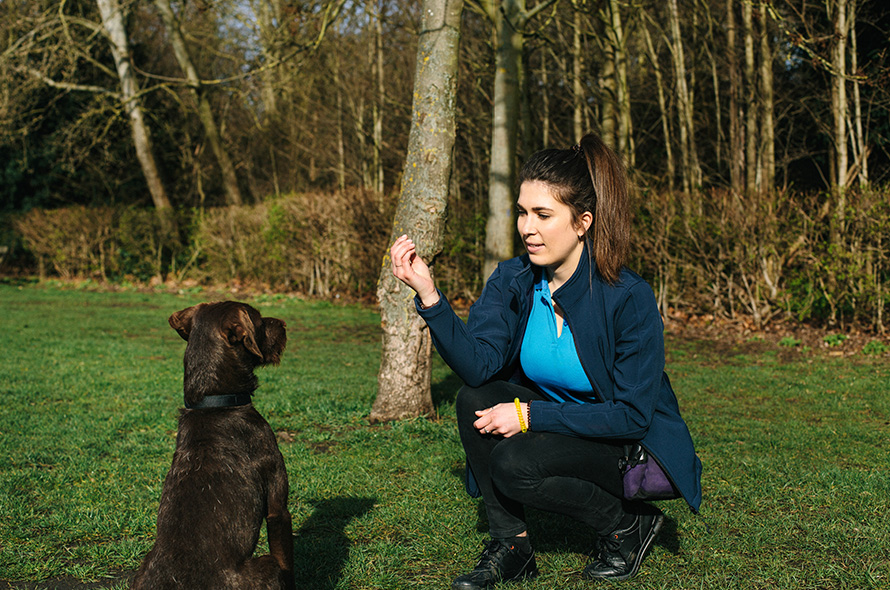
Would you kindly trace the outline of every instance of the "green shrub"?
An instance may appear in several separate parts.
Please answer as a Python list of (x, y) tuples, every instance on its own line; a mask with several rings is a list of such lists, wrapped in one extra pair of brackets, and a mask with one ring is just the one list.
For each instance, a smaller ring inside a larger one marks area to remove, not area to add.
[(830, 347), (834, 347), (842, 345), (848, 338), (848, 336), (844, 334), (830, 334), (823, 337), (823, 342)]
[(873, 355), (877, 356), (887, 353), (890, 348), (882, 342), (877, 340), (871, 340), (862, 348), (862, 353), (868, 355)]

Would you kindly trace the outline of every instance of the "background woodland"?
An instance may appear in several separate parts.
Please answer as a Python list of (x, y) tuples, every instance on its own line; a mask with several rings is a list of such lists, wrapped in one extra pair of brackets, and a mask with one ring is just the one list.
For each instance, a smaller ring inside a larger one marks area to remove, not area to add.
[[(569, 147), (587, 130), (597, 130), (624, 157), (635, 183), (636, 245), (633, 267), (651, 282), (666, 317), (679, 311), (753, 320), (759, 327), (780, 317), (884, 332), (890, 293), (888, 166), (890, 131), (890, 6), (882, 0), (467, 0), (462, 16), (456, 130), (443, 252), (436, 259), (437, 277), (449, 296), (471, 300), (479, 293), (491, 264), (514, 253), (512, 224), (512, 175), (525, 156), (542, 147)], [(411, 112), (415, 56), (421, 21), (419, 3), (401, 0), (3, 0), (0, 14), (0, 272), (131, 282), (243, 282), (322, 297), (373, 295), (404, 171)]]

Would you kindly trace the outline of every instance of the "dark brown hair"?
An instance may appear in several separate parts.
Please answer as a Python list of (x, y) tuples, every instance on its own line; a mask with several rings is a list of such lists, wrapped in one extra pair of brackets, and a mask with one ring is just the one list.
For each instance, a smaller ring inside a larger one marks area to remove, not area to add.
[(556, 199), (571, 208), (573, 221), (577, 223), (584, 212), (590, 212), (593, 216), (593, 221), (585, 236), (588, 252), (600, 275), (611, 284), (616, 282), (629, 254), (630, 246), (630, 214), (627, 176), (620, 158), (595, 134), (587, 133), (577, 145), (567, 149), (546, 149), (535, 153), (524, 164), (519, 175), (519, 182), (538, 181), (550, 186)]

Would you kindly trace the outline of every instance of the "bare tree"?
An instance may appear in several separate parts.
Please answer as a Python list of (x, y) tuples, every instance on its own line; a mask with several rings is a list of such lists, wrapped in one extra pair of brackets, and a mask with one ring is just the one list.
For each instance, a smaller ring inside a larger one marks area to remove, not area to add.
[(612, 86), (614, 90), (614, 96), (610, 97), (615, 103), (614, 115), (617, 123), (615, 127), (615, 140), (613, 144), (628, 166), (633, 167), (635, 163), (635, 156), (633, 148), (633, 128), (631, 114), (630, 89), (628, 79), (627, 38), (621, 12), (621, 3), (617, 0), (609, 0), (604, 17), (606, 32), (606, 38), (609, 49), (607, 53), (613, 63), (612, 68), (614, 79)]
[(202, 83), (188, 50), (178, 17), (174, 12), (170, 0), (153, 0), (165, 25), (176, 59), (186, 78), (186, 81), (196, 100), (199, 118), (220, 170), (227, 201), (230, 205), (237, 205), (243, 202), (234, 165), (225, 146), (216, 121), (207, 92), (207, 88)]
[[(421, 31), (417, 53), (411, 128), (401, 190), (390, 243), (398, 236), (409, 232), (418, 245), (418, 255), (431, 262), (442, 247), (444, 218), (452, 167), (452, 154), (455, 138), (455, 111), (461, 14), (463, 0), (423, 0)], [(430, 389), (431, 369), (431, 338), (424, 322), (413, 309), (413, 291), (392, 276), (387, 254), (381, 271), (378, 292), (383, 330), (381, 365), (378, 377), (378, 393), (370, 414), (371, 421), (383, 421), (429, 414), (433, 409)]]
[(744, 50), (744, 77), (746, 96), (746, 119), (745, 134), (746, 140), (745, 144), (746, 164), (746, 190), (749, 195), (753, 195), (758, 189), (757, 136), (757, 120), (755, 72), (754, 37), (753, 26), (753, 9), (752, 2), (742, 2)]
[(869, 153), (867, 138), (868, 128), (863, 122), (861, 87), (864, 82), (859, 72), (858, 53), (858, 41), (856, 28), (857, 0), (850, 0), (850, 19), (851, 24), (849, 28), (850, 48), (851, 59), (850, 64), (850, 71), (854, 77), (852, 89), (853, 110), (851, 127), (854, 138), (853, 144), (856, 160), (854, 168), (858, 176), (861, 188), (868, 185), (869, 179), (868, 157)]
[(153, 153), (150, 133), (144, 119), (141, 97), (132, 62), (129, 42), (125, 26), (125, 17), (123, 9), (118, 0), (96, 0), (102, 19), (102, 24), (107, 34), (116, 70), (120, 80), (121, 94), (121, 102), (128, 118), (134, 146), (155, 207), (169, 224), (169, 216), (162, 213), (171, 209), (171, 203), (164, 188)]
[(762, 152), (760, 160), (762, 168), (760, 190), (765, 191), (772, 191), (775, 184), (775, 140), (773, 67), (772, 32), (769, 26), (770, 20), (769, 8), (767, 2), (760, 2), (760, 86), (761, 108), (761, 124), (760, 129)]
[(673, 191), (674, 187), (676, 171), (675, 159), (673, 153), (673, 138), (671, 122), (671, 113), (668, 107), (666, 95), (667, 95), (663, 72), (659, 60), (658, 53), (652, 39), (648, 22), (653, 20), (648, 14), (641, 26), (648, 54), (655, 76), (656, 92), (659, 108), (666, 161), (667, 186), (669, 191)]
[(688, 192), (699, 187), (702, 181), (701, 170), (698, 160), (691, 93), (687, 83), (687, 71), (683, 37), (681, 33), (678, 4), (676, 0), (669, 0), (669, 17), (671, 36), (671, 53), (674, 70), (674, 81), (678, 107), (679, 125), (678, 124), (681, 152), (683, 191)]
[[(583, 25), (582, 18), (583, 14), (582, 7), (584, 0), (573, 0), (572, 4), (573, 10), (572, 43), (572, 76), (573, 116), (573, 141), (579, 141), (585, 132), (584, 124), (585, 98), (582, 73), (584, 69), (584, 61), (582, 47)], [(604, 136), (608, 136), (612, 130), (609, 126), (603, 124), (602, 129)], [(611, 125), (611, 117), (608, 121)]]
[(735, 8), (735, 0), (726, 0), (726, 18), (728, 69), (729, 84), (729, 151), (730, 185), (731, 190), (737, 194), (742, 192), (743, 183), (744, 155), (741, 123), (740, 90), (739, 71), (737, 49), (737, 34)]
[(485, 254), (483, 265), (483, 278), (487, 279), (500, 261), (513, 257), (513, 211), (514, 207), (513, 186), (516, 170), (516, 152), (520, 114), (521, 69), (524, 43), (523, 36), (528, 21), (541, 11), (553, 4), (557, 0), (542, 0), (532, 9), (527, 9), (525, 0), (478, 0), (478, 5), (494, 26), (496, 42), (496, 57), (494, 87), (492, 98), (493, 106), (489, 179), (489, 208), (486, 229)]
[(848, 177), (847, 114), (847, 92), (846, 88), (847, 76), (847, 40), (848, 36), (847, 11), (847, 0), (833, 0), (827, 3), (832, 13), (833, 31), (833, 47), (831, 59), (832, 77), (831, 97), (833, 121), (833, 134), (835, 154), (834, 177), (834, 191), (837, 198), (835, 212), (839, 231), (843, 231), (846, 203), (845, 191), (847, 187)]
[(374, 180), (373, 189), (381, 196), (384, 191), (384, 174), (382, 154), (383, 146), (383, 123), (385, 100), (385, 86), (383, 40), (383, 24), (385, 9), (385, 4), (383, 0), (378, 0), (373, 18), (374, 22), (373, 47), (374, 67), (376, 86), (376, 98), (373, 104), (373, 174)]

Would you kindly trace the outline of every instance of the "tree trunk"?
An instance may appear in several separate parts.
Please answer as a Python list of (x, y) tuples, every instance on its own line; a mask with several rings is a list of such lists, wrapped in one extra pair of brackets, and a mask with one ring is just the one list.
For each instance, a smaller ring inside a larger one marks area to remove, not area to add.
[(385, 98), (383, 42), (383, 29), (382, 24), (385, 8), (382, 0), (377, 3), (374, 26), (374, 47), (376, 83), (376, 97), (373, 110), (373, 162), (374, 190), (377, 194), (382, 207), (382, 196), (384, 192), (384, 177), (382, 153), (383, 133), (383, 114)]
[(650, 60), (652, 64), (656, 82), (657, 97), (661, 115), (666, 163), (667, 185), (669, 191), (673, 193), (676, 173), (672, 144), (671, 119), (666, 97), (664, 78), (658, 59), (658, 54), (655, 49), (647, 23), (643, 22), (641, 26)]
[(729, 87), (729, 151), (730, 185), (731, 191), (736, 194), (741, 194), (743, 186), (744, 154), (742, 148), (741, 117), (739, 101), (740, 84), (739, 77), (735, 11), (734, 4), (735, 0), (726, 0), (726, 13), (727, 47), (730, 89)]
[(868, 157), (867, 141), (866, 137), (867, 129), (863, 124), (862, 104), (860, 88), (862, 81), (860, 77), (858, 65), (858, 48), (856, 28), (856, 0), (850, 0), (850, 9), (849, 20), (851, 24), (849, 30), (851, 63), (850, 64), (850, 71), (858, 77), (853, 81), (853, 115), (854, 119), (851, 126), (855, 136), (856, 164), (860, 187), (866, 187), (869, 182)]
[(171, 203), (162, 183), (153, 153), (150, 132), (144, 120), (138, 86), (132, 66), (130, 52), (123, 11), (117, 0), (96, 0), (103, 22), (103, 26), (109, 37), (111, 52), (120, 81), (122, 104), (127, 115), (137, 157), (144, 175), (155, 207), (161, 214), (161, 219), (167, 229), (172, 229), (172, 217), (166, 213), (172, 210)]
[(774, 125), (774, 95), (772, 63), (773, 65), (772, 51), (770, 41), (769, 14), (767, 4), (761, 1), (760, 8), (761, 23), (760, 40), (760, 57), (761, 117), (761, 141), (762, 149), (761, 162), (762, 174), (761, 191), (772, 191), (775, 187), (775, 148)]
[(520, 156), (523, 161), (528, 155), (537, 151), (537, 145), (535, 139), (534, 127), (532, 120), (531, 87), (534, 79), (531, 74), (532, 67), (528, 53), (524, 52), (522, 56), (522, 61), (520, 71), (520, 81), (522, 90), (520, 96)]
[[(412, 121), (400, 196), (393, 227), (392, 240), (403, 234), (410, 234), (419, 248), (417, 254), (430, 263), (443, 246), (443, 231), (455, 136), (455, 117), (460, 21), (463, 0), (423, 0), (422, 24), (417, 53)], [(378, 288), (382, 326), (384, 331), (377, 395), (369, 418), (373, 422), (425, 415), (434, 411), (430, 389), (431, 369), (430, 361), (431, 341), (426, 325), (414, 310), (413, 291), (393, 277), (387, 254), (382, 268)]]
[(746, 190), (749, 196), (755, 194), (758, 188), (757, 141), (757, 119), (755, 73), (753, 30), (753, 10), (751, 1), (744, 1), (742, 5), (743, 13), (744, 54), (745, 61), (744, 68), (744, 78), (746, 93), (746, 105), (747, 109), (745, 134), (746, 138)]
[(336, 90), (337, 110), (336, 120), (337, 130), (337, 171), (338, 187), (341, 192), (345, 191), (346, 183), (345, 137), (343, 117), (343, 89), (340, 79), (340, 56), (336, 54), (333, 57), (333, 79)]
[(623, 158), (628, 167), (633, 168), (635, 161), (633, 150), (630, 94), (628, 80), (627, 55), (626, 48), (627, 42), (621, 17), (619, 0), (610, 0), (609, 5), (610, 20), (609, 25), (610, 33), (608, 37), (613, 47), (612, 53), (614, 62), (617, 121), (616, 131), (617, 139), (617, 151)]
[(550, 139), (549, 135), (550, 125), (550, 107), (549, 84), (549, 73), (547, 57), (547, 49), (541, 51), (541, 68), (540, 73), (542, 98), (541, 117), (542, 135), (540, 147), (547, 148), (550, 144)]
[(669, 16), (673, 49), (671, 53), (674, 66), (675, 83), (678, 107), (683, 186), (684, 192), (690, 192), (693, 188), (698, 189), (701, 184), (701, 171), (699, 167), (695, 144), (693, 110), (686, 78), (685, 55), (681, 33), (677, 0), (669, 0)]
[(272, 124), (279, 118), (279, 103), (275, 80), (276, 71), (272, 64), (277, 64), (280, 58), (277, 28), (281, 22), (281, 8), (278, 2), (267, 0), (259, 0), (255, 9), (259, 31), (259, 38), (266, 68), (261, 73), (261, 83), (265, 121), (267, 125)]
[(704, 45), (710, 67), (714, 101), (715, 125), (715, 158), (716, 166), (719, 170), (723, 166), (725, 137), (723, 126), (721, 80), (718, 61), (714, 52), (717, 46), (714, 35), (714, 18), (709, 5), (704, 5), (703, 7), (707, 21), (707, 41)]
[[(585, 132), (583, 124), (583, 116), (585, 100), (582, 83), (583, 62), (582, 45), (582, 23), (580, 2), (575, 1), (573, 5), (573, 40), (572, 65), (573, 69), (572, 82), (573, 106), (573, 141), (579, 141)], [(601, 127), (604, 137), (608, 132), (605, 122)]]
[(846, 0), (835, 0), (834, 37), (834, 45), (832, 53), (833, 80), (832, 89), (832, 107), (834, 126), (835, 164), (835, 192), (837, 200), (836, 209), (836, 215), (840, 231), (843, 231), (846, 203), (845, 190), (847, 186), (848, 158), (846, 127), (847, 120), (846, 65), (846, 42), (848, 32), (846, 18)]
[(483, 267), (483, 279), (487, 280), (499, 262), (513, 257), (513, 234), (514, 182), (516, 170), (516, 152), (519, 112), (520, 73), (523, 39), (519, 26), (519, 14), (522, 0), (504, 0), (502, 10), (494, 10), (494, 18), (497, 47), (496, 52), (496, 67), (493, 96), (493, 109), (489, 179), (489, 207), (486, 231), (485, 253)]
[(178, 63), (186, 76), (186, 80), (196, 99), (199, 119), (202, 125), (211, 148), (219, 166), (227, 201), (231, 205), (239, 205), (243, 202), (236, 175), (234, 166), (224, 145), (218, 129), (206, 91), (202, 86), (201, 82), (187, 49), (184, 38), (177, 19), (172, 9), (170, 0), (154, 0), (155, 5), (159, 11), (166, 28)]

